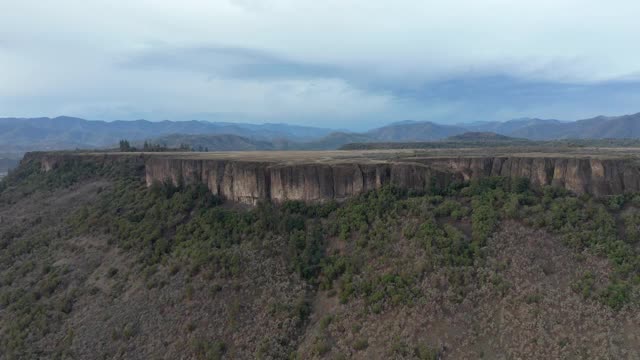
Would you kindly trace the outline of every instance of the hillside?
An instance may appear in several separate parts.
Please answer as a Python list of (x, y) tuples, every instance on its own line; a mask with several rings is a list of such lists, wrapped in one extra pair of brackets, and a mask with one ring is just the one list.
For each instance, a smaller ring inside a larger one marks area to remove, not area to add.
[(30, 119), (12, 118), (0, 118), (0, 151), (18, 151), (83, 148), (110, 147), (118, 143), (122, 139), (127, 139), (131, 141), (150, 139), (172, 134), (202, 135), (207, 134), (229, 134), (258, 139), (267, 140), (279, 138), (287, 138), (301, 141), (318, 138), (329, 134), (332, 130), (319, 128), (282, 124), (267, 124), (221, 123), (198, 121), (170, 121), (152, 122), (143, 120), (131, 121), (90, 121), (82, 119), (69, 117), (59, 117), (55, 118), (34, 118)]
[(600, 116), (588, 119), (580, 120), (573, 122), (562, 122), (555, 120), (525, 119), (521, 120), (514, 120), (503, 123), (489, 123), (476, 126), (475, 130), (484, 131), (492, 131), (504, 135), (537, 140), (566, 139), (587, 139), (626, 138), (636, 138), (640, 137), (640, 113), (637, 114), (613, 117)]
[(582, 138), (640, 138), (640, 113), (636, 114), (614, 117), (607, 117), (601, 116), (590, 119), (578, 121), (566, 130), (569, 134), (563, 137)]
[(466, 132), (464, 128), (454, 126), (442, 125), (431, 122), (405, 122), (407, 121), (393, 124), (368, 131), (365, 134), (377, 141), (416, 141), (435, 140)]
[(289, 149), (296, 150), (330, 150), (337, 149), (348, 143), (358, 142), (359, 143), (372, 141), (372, 138), (368, 135), (356, 133), (334, 132), (319, 139), (307, 142), (294, 144), (290, 145)]
[[(473, 131), (482, 131), (508, 135), (526, 133), (532, 129), (539, 129), (543, 131), (545, 127), (549, 126), (552, 127), (563, 124), (560, 120), (548, 119), (526, 118), (521, 118), (519, 119), (515, 119), (503, 122), (483, 122), (467, 125), (467, 128)], [(533, 130), (532, 133), (534, 133), (538, 130)], [(531, 136), (535, 134), (528, 134)]]
[(0, 346), (6, 359), (31, 358), (194, 358), (198, 359), (243, 358), (400, 358), (423, 359), (496, 358), (637, 358), (640, 354), (639, 329), (637, 283), (639, 254), (640, 200), (632, 194), (604, 199), (579, 198), (558, 189), (534, 190), (525, 180), (497, 178), (411, 192), (390, 186), (356, 195), (341, 203), (306, 204), (301, 202), (263, 203), (248, 208), (226, 203), (201, 186), (145, 185), (142, 157), (132, 155), (101, 162), (100, 157), (70, 158), (45, 172), (37, 157), (29, 157), (0, 187)]
[(608, 117), (602, 116), (570, 122), (565, 121), (538, 119), (516, 119), (504, 122), (485, 122), (466, 124), (459, 124), (455, 126), (441, 125), (428, 122), (402, 122), (369, 131), (367, 134), (374, 138), (376, 142), (404, 142), (437, 140), (469, 132), (491, 132), (506, 136), (534, 140), (575, 139), (627, 139), (640, 137), (640, 113), (629, 115)]

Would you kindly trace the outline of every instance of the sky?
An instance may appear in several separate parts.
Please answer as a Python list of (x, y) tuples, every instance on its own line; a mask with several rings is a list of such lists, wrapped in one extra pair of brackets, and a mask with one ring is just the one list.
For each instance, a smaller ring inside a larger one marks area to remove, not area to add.
[(30, 117), (67, 115), (93, 119), (204, 120), (242, 122), (276, 122), (361, 130), (400, 120), (425, 120), (443, 123), (458, 123), (532, 117), (572, 120), (601, 115), (617, 115), (640, 112), (640, 20), (640, 0), (451, 0), (447, 1), (413, 0), (378, 1), (374, 0), (55, 0), (0, 0), (0, 116)]

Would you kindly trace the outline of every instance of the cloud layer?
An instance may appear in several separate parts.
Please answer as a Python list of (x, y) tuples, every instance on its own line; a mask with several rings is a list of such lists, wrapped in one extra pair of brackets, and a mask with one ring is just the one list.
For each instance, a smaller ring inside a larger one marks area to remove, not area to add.
[(408, 119), (450, 122), (509, 119), (514, 117), (535, 116), (569, 119), (601, 114), (620, 114), (640, 111), (640, 48), (633, 45), (640, 32), (640, 24), (634, 15), (640, 13), (640, 2), (627, 0), (608, 2), (589, 0), (540, 1), (474, 0), (435, 1), (399, 0), (392, 3), (360, 0), (325, 1), (299, 0), (186, 0), (179, 2), (164, 0), (95, 1), (63, 0), (52, 2), (26, 0), (4, 3), (0, 18), (0, 116), (44, 116), (67, 115), (105, 119), (203, 119), (233, 121), (275, 121), (362, 129), (391, 121)]

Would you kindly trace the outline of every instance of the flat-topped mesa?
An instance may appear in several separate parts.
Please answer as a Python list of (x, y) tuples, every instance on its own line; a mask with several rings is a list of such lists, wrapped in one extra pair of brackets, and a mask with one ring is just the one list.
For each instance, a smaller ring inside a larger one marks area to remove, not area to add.
[(379, 188), (387, 184), (413, 190), (423, 190), (433, 186), (441, 187), (453, 182), (491, 176), (520, 177), (529, 179), (532, 185), (538, 188), (549, 185), (564, 188), (577, 194), (586, 193), (601, 196), (640, 191), (640, 167), (635, 161), (628, 159), (616, 159), (541, 157), (435, 157), (403, 159), (387, 162), (349, 163), (289, 163), (225, 160), (190, 160), (151, 158), (146, 161), (147, 184), (169, 178), (176, 184), (182, 179), (187, 184), (198, 182), (206, 184), (213, 193), (233, 201), (253, 204), (261, 200), (280, 202), (291, 200), (313, 201), (342, 200), (366, 191)]
[(114, 162), (123, 158), (132, 159), (144, 166), (147, 185), (168, 180), (175, 184), (205, 184), (213, 193), (231, 201), (249, 204), (255, 204), (262, 200), (280, 203), (289, 200), (300, 200), (309, 202), (340, 201), (366, 191), (390, 185), (412, 190), (424, 190), (433, 187), (444, 187), (451, 183), (491, 176), (519, 177), (528, 178), (534, 187), (551, 186), (561, 187), (578, 194), (589, 193), (598, 197), (640, 191), (640, 149), (631, 149), (624, 153), (609, 152), (605, 153), (568, 151), (560, 154), (496, 152), (481, 156), (476, 155), (480, 149), (466, 150), (448, 151), (450, 152), (379, 151), (289, 152), (171, 153), (34, 153), (26, 154), (24, 161), (39, 161), (43, 170), (48, 171), (64, 163), (81, 159), (85, 161)]

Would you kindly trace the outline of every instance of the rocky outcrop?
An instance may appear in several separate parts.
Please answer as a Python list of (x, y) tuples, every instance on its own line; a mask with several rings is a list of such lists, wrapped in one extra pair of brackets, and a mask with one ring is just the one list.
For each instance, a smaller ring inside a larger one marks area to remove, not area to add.
[(292, 200), (314, 201), (341, 200), (366, 191), (379, 188), (387, 184), (413, 190), (423, 190), (431, 186), (445, 186), (451, 182), (493, 176), (517, 177), (528, 178), (534, 187), (551, 186), (561, 187), (578, 194), (586, 193), (601, 196), (640, 191), (640, 167), (635, 161), (624, 159), (525, 157), (459, 157), (455, 158), (427, 158), (375, 163), (338, 163), (284, 164), (265, 162), (253, 162), (218, 160), (186, 160), (153, 158), (146, 161), (147, 183), (169, 179), (175, 183), (183, 181), (187, 184), (197, 182), (205, 183), (214, 193), (231, 200), (247, 203), (254, 203), (260, 200), (271, 200), (277, 202)]
[(311, 202), (321, 202), (331, 200), (342, 200), (369, 190), (377, 189), (387, 184), (415, 190), (423, 190), (430, 186), (445, 186), (454, 181), (462, 181), (461, 175), (432, 168), (422, 164), (408, 163), (380, 163), (366, 164), (350, 163), (328, 164), (319, 163), (281, 164), (269, 162), (217, 160), (193, 160), (153, 157), (146, 160), (146, 181), (148, 185), (158, 182), (170, 181), (175, 184), (189, 184), (200, 183), (205, 184), (215, 194), (233, 201), (250, 204), (263, 200), (282, 202), (289, 200), (299, 200)]
[[(491, 176), (522, 177), (529, 179), (534, 186), (539, 187), (550, 185), (564, 188), (577, 194), (589, 193), (598, 196), (612, 195), (640, 191), (640, 166), (634, 158), (614, 158), (542, 156), (507, 156), (411, 157), (377, 160), (359, 158), (322, 161), (248, 160), (230, 157), (148, 154), (91, 154), (91, 161), (116, 161), (124, 157), (144, 163), (146, 184), (168, 181), (174, 184), (204, 184), (215, 194), (232, 201), (253, 205), (262, 200), (277, 202), (292, 200), (319, 202), (334, 200), (340, 201), (366, 191), (379, 188), (387, 184), (412, 190), (422, 190), (432, 187), (442, 187), (454, 182)], [(48, 171), (67, 161), (77, 161), (80, 156), (85, 162), (88, 155), (73, 153), (32, 153), (26, 155), (23, 161), (38, 160), (43, 170)]]
[(489, 176), (521, 177), (529, 179), (534, 186), (538, 187), (550, 185), (564, 188), (577, 194), (589, 193), (598, 196), (612, 195), (640, 191), (640, 165), (633, 159), (616, 158), (606, 159), (573, 157), (569, 158), (555, 157), (492, 157), (464, 158), (458, 157), (456, 158), (426, 158), (418, 160), (414, 160), (444, 171), (451, 171), (461, 174), (465, 180)]
[(168, 160), (159, 158), (149, 159), (146, 163), (148, 184), (168, 178), (177, 183), (181, 177), (185, 183), (203, 182), (216, 194), (235, 201), (254, 203), (262, 199), (280, 202), (287, 200), (322, 201), (333, 199), (341, 200), (368, 190), (379, 188), (387, 184), (413, 190), (422, 190), (430, 186), (445, 186), (451, 182), (491, 176), (520, 177), (529, 179), (534, 187), (551, 186), (561, 187), (578, 194), (588, 193), (597, 196), (611, 195), (640, 191), (640, 167), (636, 160), (619, 158), (606, 159), (571, 157), (459, 157), (417, 158), (375, 163), (337, 163), (285, 164), (265, 162), (253, 162), (218, 160)]

